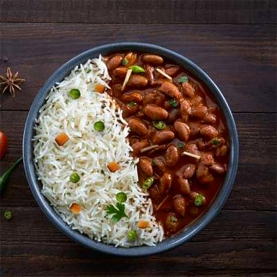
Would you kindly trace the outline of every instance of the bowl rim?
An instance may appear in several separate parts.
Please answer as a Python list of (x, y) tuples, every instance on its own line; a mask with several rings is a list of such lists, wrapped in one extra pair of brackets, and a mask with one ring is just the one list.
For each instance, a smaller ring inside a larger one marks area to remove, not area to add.
[[(26, 119), (23, 135), (23, 160), (26, 177), (33, 196), (41, 209), (50, 221), (54, 225), (67, 236), (86, 247), (108, 254), (133, 257), (153, 255), (172, 249), (186, 242), (192, 238), (204, 228), (216, 216), (223, 206), (228, 198), (234, 184), (238, 167), (239, 155), (239, 146), (238, 135), (235, 121), (230, 108), (223, 94), (208, 74), (193, 62), (184, 56), (176, 52), (160, 46), (153, 44), (137, 42), (117, 42), (94, 47), (86, 51), (79, 54), (66, 62), (53, 73), (40, 89), (34, 99)], [(57, 82), (62, 80), (76, 66), (100, 55), (105, 55), (117, 52), (130, 51), (154, 53), (172, 61), (186, 69), (206, 85), (220, 107), (223, 113), (228, 128), (230, 143), (230, 149), (229, 166), (224, 183), (209, 208), (198, 218), (191, 223), (184, 229), (180, 232), (172, 237), (168, 238), (154, 246), (141, 246), (129, 248), (125, 248), (117, 247), (93, 240), (68, 226), (55, 211), (48, 201), (41, 193), (40, 183), (36, 178), (36, 174), (33, 160), (32, 139), (34, 132), (33, 127), (41, 106), (44, 102), (52, 86)]]

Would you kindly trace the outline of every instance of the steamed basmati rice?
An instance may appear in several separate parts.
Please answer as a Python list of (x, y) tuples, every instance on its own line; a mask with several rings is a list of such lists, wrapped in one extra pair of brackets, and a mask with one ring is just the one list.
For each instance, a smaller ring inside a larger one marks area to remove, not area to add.
[[(110, 78), (105, 64), (100, 55), (98, 59), (88, 60), (85, 64), (75, 67), (65, 79), (52, 88), (40, 113), (35, 125), (34, 148), (35, 164), (38, 178), (42, 183), (42, 193), (47, 198), (64, 221), (74, 229), (87, 235), (94, 240), (123, 247), (146, 245), (153, 246), (158, 242), (162, 241), (164, 237), (163, 229), (152, 214), (153, 210), (152, 203), (147, 193), (138, 186), (137, 161), (130, 156), (131, 148), (127, 140), (129, 129), (127, 123), (122, 116), (122, 112), (112, 98), (105, 92), (101, 94), (94, 91), (95, 84), (101, 84), (108, 88), (107, 82)], [(107, 213), (106, 209), (108, 205), (116, 205), (116, 194), (121, 191), (127, 193), (127, 200), (124, 204), (126, 216), (115, 223)], [(55, 137), (62, 132), (67, 133), (70, 139), (64, 146), (58, 146), (55, 141)], [(76, 100), (68, 98), (68, 92), (75, 87), (81, 91), (81, 97)], [(121, 169), (113, 173), (107, 168), (107, 163), (117, 160)], [(139, 238), (134, 242), (128, 242), (127, 233), (131, 230), (136, 230)], [(103, 132), (95, 131), (93, 125), (96, 121), (104, 121), (105, 127)], [(69, 177), (75, 171), (82, 177), (77, 184), (70, 182)], [(82, 206), (80, 214), (75, 214), (69, 209), (74, 202)], [(150, 223), (148, 228), (144, 229), (137, 228), (138, 220), (145, 220)]]

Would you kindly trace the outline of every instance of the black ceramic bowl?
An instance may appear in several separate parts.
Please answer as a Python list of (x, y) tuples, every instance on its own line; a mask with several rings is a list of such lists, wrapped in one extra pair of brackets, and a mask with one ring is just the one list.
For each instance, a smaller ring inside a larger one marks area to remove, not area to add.
[[(140, 43), (114, 43), (93, 48), (75, 57), (60, 67), (47, 81), (39, 91), (32, 104), (26, 121), (23, 139), (23, 154), (25, 171), (30, 188), (37, 202), (50, 221), (63, 232), (72, 239), (91, 249), (100, 251), (116, 255), (129, 256), (142, 256), (156, 254), (173, 248), (186, 242), (202, 230), (216, 215), (222, 207), (230, 194), (236, 175), (238, 163), (238, 137), (235, 122), (230, 109), (222, 93), (210, 77), (205, 72), (192, 62), (186, 58), (172, 51), (155, 45)], [(33, 127), (41, 106), (42, 106), (51, 88), (57, 82), (61, 81), (75, 66), (85, 62), (90, 58), (94, 58), (99, 56), (99, 54), (105, 55), (119, 51), (129, 51), (131, 50), (141, 52), (155, 53), (164, 57), (181, 66), (190, 72), (206, 85), (209, 90), (211, 91), (222, 110), (228, 127), (230, 144), (229, 168), (224, 182), (216, 198), (206, 212), (183, 230), (182, 232), (159, 243), (155, 247), (143, 246), (131, 248), (122, 248), (97, 242), (92, 240), (88, 237), (79, 233), (78, 231), (73, 231), (59, 216), (53, 209), (47, 199), (41, 193), (41, 184), (37, 179), (34, 165), (33, 148), (32, 138), (34, 134)]]

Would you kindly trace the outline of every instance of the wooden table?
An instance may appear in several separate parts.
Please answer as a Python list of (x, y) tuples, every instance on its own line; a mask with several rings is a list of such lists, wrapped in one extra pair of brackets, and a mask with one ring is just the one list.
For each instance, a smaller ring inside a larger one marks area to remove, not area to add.
[[(183, 54), (204, 69), (214, 80), (222, 90), (233, 112), (237, 125), (240, 143), (240, 158), (237, 178), (232, 192), (225, 206), (211, 224), (189, 242), (173, 250), (158, 255), (141, 258), (127, 258), (115, 257), (89, 250), (70, 240), (53, 226), (39, 208), (29, 189), (22, 164), (14, 171), (1, 198), (1, 276), (262, 276), (275, 276), (276, 270), (276, 5), (274, 0), (239, 1), (201, 0), (194, 1), (140, 0), (133, 1), (43, 0), (36, 1), (26, 0), (1, 1), (1, 43), (0, 74), (4, 74), (7, 65), (27, 80), (14, 99), (7, 93), (1, 95), (1, 129), (9, 136), (9, 149), (1, 163), (1, 173), (22, 155), (22, 136), (26, 117), (30, 106), (40, 87), (59, 66), (77, 54), (98, 45), (121, 41), (137, 41), (157, 44)], [(14, 217), (9, 222), (3, 218), (3, 210), (11, 210)]]

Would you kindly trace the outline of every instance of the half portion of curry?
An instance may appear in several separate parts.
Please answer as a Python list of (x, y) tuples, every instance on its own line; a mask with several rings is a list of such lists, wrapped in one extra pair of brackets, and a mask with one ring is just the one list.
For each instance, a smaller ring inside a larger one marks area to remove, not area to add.
[(224, 181), (228, 165), (228, 136), (226, 124), (221, 111), (208, 89), (192, 75), (177, 65), (165, 60), (162, 56), (146, 53), (127, 52), (129, 53), (117, 53), (104, 57), (107, 65), (111, 79), (108, 92), (116, 100), (123, 112), (123, 116), (128, 123), (131, 131), (128, 137), (132, 150), (132, 156), (139, 159), (138, 167), (139, 183), (142, 188), (148, 191), (153, 204), (155, 217), (162, 224), (166, 236), (171, 236), (184, 228), (207, 209), (212, 202)]

